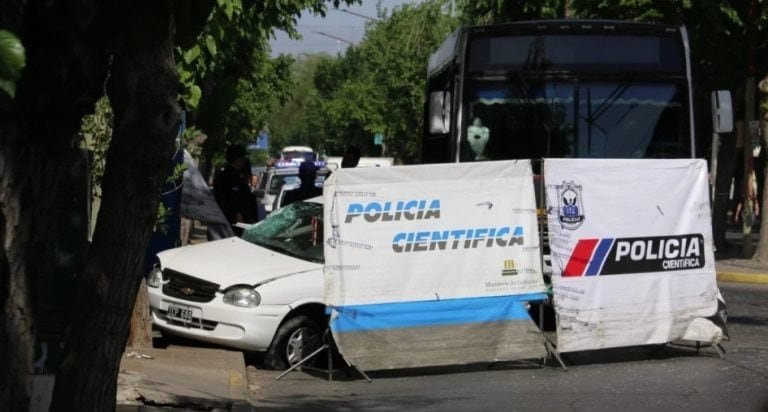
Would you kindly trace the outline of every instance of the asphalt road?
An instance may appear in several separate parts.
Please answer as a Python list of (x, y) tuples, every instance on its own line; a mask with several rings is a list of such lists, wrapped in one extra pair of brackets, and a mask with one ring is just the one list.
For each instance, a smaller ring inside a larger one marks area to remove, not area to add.
[(292, 372), (279, 381), (274, 380), (280, 372), (249, 369), (249, 380), (257, 410), (409, 411), (413, 410), (442, 411), (492, 410), (551, 411), (666, 411), (671, 410), (720, 411), (768, 411), (768, 285), (724, 284), (719, 285), (728, 305), (730, 342), (723, 342), (727, 357), (722, 359), (709, 347), (697, 352), (695, 347), (682, 345), (626, 348), (568, 354), (569, 371), (564, 371), (553, 362), (540, 368), (535, 364), (520, 362), (372, 373), (373, 383), (368, 383), (353, 373), (351, 377), (340, 372), (331, 383), (320, 373)]

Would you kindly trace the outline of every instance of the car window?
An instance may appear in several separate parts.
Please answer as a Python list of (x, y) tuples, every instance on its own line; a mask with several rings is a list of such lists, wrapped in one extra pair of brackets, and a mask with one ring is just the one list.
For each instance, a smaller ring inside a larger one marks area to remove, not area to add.
[(320, 263), (324, 262), (323, 251), (323, 209), (321, 204), (310, 202), (295, 202), (272, 213), (266, 219), (243, 232), (243, 239), (263, 247), (301, 259)]
[(280, 190), (284, 184), (299, 184), (300, 182), (297, 173), (291, 175), (287, 174), (279, 175), (274, 175), (270, 183), (269, 193), (274, 195), (278, 194)]

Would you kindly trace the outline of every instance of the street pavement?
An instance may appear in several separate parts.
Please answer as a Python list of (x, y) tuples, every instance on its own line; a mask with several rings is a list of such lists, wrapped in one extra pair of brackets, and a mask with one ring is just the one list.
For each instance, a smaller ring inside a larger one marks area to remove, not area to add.
[(119, 411), (149, 410), (145, 407), (243, 411), (250, 410), (243, 352), (203, 347), (170, 346), (164, 349), (139, 349), (127, 348), (122, 358), (118, 380), (117, 402)]
[[(246, 367), (242, 352), (211, 347), (185, 346), (169, 346), (164, 349), (126, 349), (121, 365), (118, 381), (118, 411), (167, 409), (202, 410), (230, 410), (234, 411), (262, 409), (265, 399), (259, 399), (260, 387), (273, 380), (278, 375), (270, 371), (258, 371), (251, 366)], [(729, 249), (729, 253), (721, 253), (715, 264), (718, 282), (749, 284), (768, 284), (768, 265), (740, 257), (741, 246), (740, 239), (730, 238), (733, 244)], [(292, 387), (298, 381), (323, 380), (323, 375), (308, 375), (303, 372), (295, 372), (289, 382), (279, 382)]]

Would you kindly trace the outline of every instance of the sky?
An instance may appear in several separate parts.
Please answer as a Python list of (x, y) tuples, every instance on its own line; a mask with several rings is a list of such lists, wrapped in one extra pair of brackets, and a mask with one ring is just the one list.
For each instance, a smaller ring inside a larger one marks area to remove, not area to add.
[[(327, 53), (331, 55), (344, 52), (350, 43), (357, 44), (364, 37), (365, 25), (370, 18), (377, 18), (377, 4), (379, 0), (362, 0), (362, 4), (356, 4), (349, 7), (342, 5), (336, 10), (331, 3), (325, 17), (315, 16), (308, 12), (303, 12), (297, 23), (297, 31), (302, 34), (303, 39), (298, 41), (292, 40), (283, 32), (278, 32), (276, 38), (270, 42), (273, 56), (281, 54), (291, 54), (296, 55), (318, 53)], [(394, 7), (406, 3), (417, 3), (421, 0), (380, 0), (382, 6), (389, 14)], [(335, 39), (330, 36), (340, 39)]]

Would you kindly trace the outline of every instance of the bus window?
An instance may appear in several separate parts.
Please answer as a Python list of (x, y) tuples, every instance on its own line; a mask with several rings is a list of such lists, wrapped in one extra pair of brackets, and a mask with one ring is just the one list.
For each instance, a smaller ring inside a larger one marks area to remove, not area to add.
[[(566, 82), (545, 82), (525, 81), (521, 79), (516, 82), (495, 82), (477, 81), (470, 84), (467, 119), (471, 124), (462, 137), (461, 161), (539, 158), (548, 156), (567, 157), (573, 153), (573, 101), (574, 85)], [(487, 128), (487, 141), (481, 154), (476, 153), (480, 148), (476, 142), (476, 134), (468, 133), (476, 129), (474, 123), (481, 123), (483, 128)]]
[(586, 82), (579, 85), (578, 143), (576, 150), (579, 157), (618, 158), (634, 158), (661, 157), (672, 158), (690, 154), (690, 147), (682, 132), (683, 121), (686, 115), (677, 85), (673, 83), (597, 82)]

